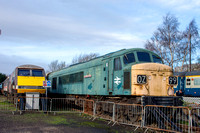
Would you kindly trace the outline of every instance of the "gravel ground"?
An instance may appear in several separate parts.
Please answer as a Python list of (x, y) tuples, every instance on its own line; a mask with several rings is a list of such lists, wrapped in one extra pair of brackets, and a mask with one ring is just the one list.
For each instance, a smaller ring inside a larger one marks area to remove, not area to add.
[[(77, 114), (63, 114), (59, 113), (55, 115), (52, 113), (53, 114), (48, 114), (32, 112), (27, 112), (20, 115), (18, 111), (14, 116), (11, 112), (0, 112), (0, 133), (130, 133), (134, 132), (135, 127), (128, 126), (116, 124), (113, 127), (112, 124), (108, 125), (108, 121), (103, 120), (99, 119), (92, 120), (90, 116)], [(144, 130), (142, 129), (138, 129), (137, 132), (144, 132)]]

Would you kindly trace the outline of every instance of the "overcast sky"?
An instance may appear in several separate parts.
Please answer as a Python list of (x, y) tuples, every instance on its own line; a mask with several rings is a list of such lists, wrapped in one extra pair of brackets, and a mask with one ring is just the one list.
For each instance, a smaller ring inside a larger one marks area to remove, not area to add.
[(126, 48), (143, 48), (146, 40), (150, 38), (159, 25), (162, 24), (162, 18), (169, 12), (177, 17), (180, 23), (180, 29), (184, 30), (191, 20), (195, 17), (198, 27), (200, 27), (200, 0), (16, 0), (0, 0), (0, 27), (1, 31), (0, 40), (0, 73), (10, 74), (16, 66), (24, 64), (34, 64), (48, 69), (48, 65), (52, 61), (56, 60), (63, 61), (70, 64), (73, 57), (80, 54), (85, 54), (93, 52), (98, 53), (101, 55), (121, 49)]

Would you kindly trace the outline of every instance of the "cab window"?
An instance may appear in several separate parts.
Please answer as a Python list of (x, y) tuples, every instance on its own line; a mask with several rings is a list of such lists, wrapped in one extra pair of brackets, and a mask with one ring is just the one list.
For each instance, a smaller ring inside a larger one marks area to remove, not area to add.
[(122, 69), (122, 67), (120, 57), (116, 58), (114, 60), (114, 70), (117, 71)]
[(135, 62), (135, 57), (133, 53), (128, 53), (130, 54), (125, 54), (123, 58), (124, 64), (127, 64)]
[(137, 52), (138, 60), (142, 62), (151, 62), (150, 56), (149, 53), (143, 52)]
[(53, 78), (52, 83), (52, 89), (55, 90), (57, 89), (57, 78), (55, 78), (57, 77)]
[(43, 76), (43, 71), (41, 70), (32, 70), (32, 76), (36, 76), (41, 77)]
[(30, 70), (23, 69), (19, 69), (18, 72), (18, 76), (30, 76)]
[(161, 63), (162, 65), (162, 59), (160, 57), (153, 55), (152, 54), (153, 60), (153, 62), (157, 63)]

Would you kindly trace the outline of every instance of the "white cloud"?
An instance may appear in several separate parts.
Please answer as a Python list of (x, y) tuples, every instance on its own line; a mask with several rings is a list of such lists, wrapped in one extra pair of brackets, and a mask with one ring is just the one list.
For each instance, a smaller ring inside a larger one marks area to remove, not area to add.
[(17, 57), (16, 60), (19, 59), (24, 62), (28, 61), (38, 63), (36, 62), (47, 64), (54, 60), (65, 61), (70, 63), (72, 58), (76, 55), (83, 53), (87, 53), (94, 52), (104, 54), (125, 48), (143, 47), (146, 40), (150, 38), (152, 34), (156, 29), (158, 25), (162, 23), (162, 18), (168, 11), (180, 17), (183, 22), (187, 19), (196, 15), (199, 10), (200, 2), (193, 0), (192, 1), (186, 0), (153, 0), (149, 1), (143, 0), (94, 0), (87, 0), (67, 1), (63, 0), (55, 1), (41, 0), (43, 1), (23, 0), (16, 1), (14, 0), (2, 0), (0, 3), (0, 28), (2, 32), (0, 39), (1, 54), (5, 55), (5, 58), (17, 64), (11, 57)]

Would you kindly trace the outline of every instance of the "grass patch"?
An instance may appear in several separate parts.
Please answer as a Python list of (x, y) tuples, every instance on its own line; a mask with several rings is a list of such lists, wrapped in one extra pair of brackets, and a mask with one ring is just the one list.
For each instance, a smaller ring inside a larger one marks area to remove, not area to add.
[(100, 128), (102, 126), (99, 124), (94, 122), (86, 121), (84, 122), (82, 122), (81, 125), (83, 126), (96, 127)]
[(40, 121), (48, 124), (57, 125), (69, 125), (74, 123), (78, 123), (75, 120), (71, 119), (64, 118), (66, 117), (63, 115), (49, 115), (41, 113), (31, 113), (29, 114), (24, 114), (24, 119), (25, 117), (24, 121), (27, 122), (35, 122)]
[(13, 105), (15, 104), (8, 102), (10, 101), (2, 101), (1, 103), (0, 101), (0, 105)]
[(70, 123), (70, 121), (67, 121), (65, 117), (64, 119), (62, 116), (55, 116), (48, 118), (45, 122), (49, 124), (58, 125), (62, 124), (63, 125), (69, 125)]
[(13, 103), (11, 103), (7, 101), (2, 101), (4, 102), (0, 102), (0, 110), (13, 111), (17, 110), (16, 109), (16, 108)]

